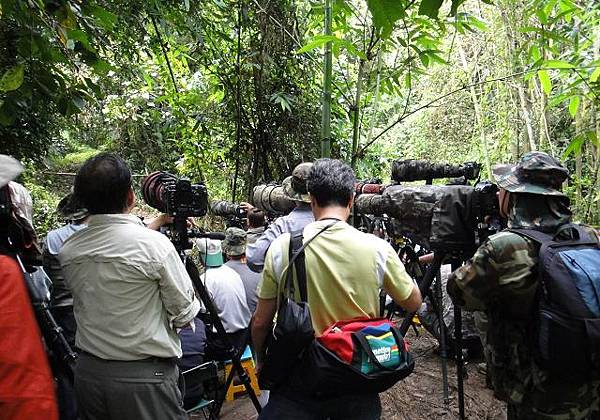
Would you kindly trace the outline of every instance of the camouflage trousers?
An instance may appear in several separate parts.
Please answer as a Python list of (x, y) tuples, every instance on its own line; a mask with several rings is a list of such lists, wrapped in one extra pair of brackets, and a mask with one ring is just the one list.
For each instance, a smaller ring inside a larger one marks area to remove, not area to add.
[(600, 420), (600, 381), (596, 381), (570, 389), (566, 389), (562, 386), (555, 389), (548, 387), (543, 393), (540, 389), (535, 391), (530, 395), (525, 395), (522, 403), (518, 404), (508, 403), (507, 418), (509, 420)]

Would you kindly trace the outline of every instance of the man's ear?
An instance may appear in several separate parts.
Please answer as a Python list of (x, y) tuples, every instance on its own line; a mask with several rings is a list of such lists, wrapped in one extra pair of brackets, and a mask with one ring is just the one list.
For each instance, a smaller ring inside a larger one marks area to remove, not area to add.
[(135, 197), (136, 199), (135, 193), (132, 187), (130, 187), (127, 193), (127, 209), (130, 210), (134, 207), (135, 203)]
[(318, 205), (318, 204), (315, 197), (309, 192), (308, 194), (310, 199), (311, 208), (313, 208)]
[(353, 192), (350, 198), (348, 205), (347, 205), (349, 209), (351, 209), (354, 203), (355, 193), (356, 192)]

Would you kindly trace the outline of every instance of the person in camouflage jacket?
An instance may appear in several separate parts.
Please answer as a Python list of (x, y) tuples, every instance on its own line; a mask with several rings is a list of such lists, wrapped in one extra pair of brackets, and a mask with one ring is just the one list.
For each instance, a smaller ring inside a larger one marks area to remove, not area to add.
[[(534, 329), (533, 312), (536, 306), (536, 293), (538, 285), (537, 269), (539, 246), (531, 240), (515, 233), (504, 231), (489, 237), (480, 247), (470, 261), (450, 275), (448, 291), (455, 303), (467, 310), (480, 310), (486, 313), (488, 320), (485, 351), (489, 378), (497, 398), (508, 403), (508, 419), (599, 419), (600, 381), (591, 381), (583, 383), (567, 384), (551, 377), (535, 363), (532, 338)], [(516, 165), (500, 165), (495, 167), (493, 173), (500, 190), (499, 194), (500, 214), (508, 219), (508, 227), (533, 229), (553, 233), (563, 224), (570, 222), (569, 199), (560, 191), (561, 185), (568, 177), (568, 172), (557, 160), (542, 152), (531, 152), (524, 155)]]

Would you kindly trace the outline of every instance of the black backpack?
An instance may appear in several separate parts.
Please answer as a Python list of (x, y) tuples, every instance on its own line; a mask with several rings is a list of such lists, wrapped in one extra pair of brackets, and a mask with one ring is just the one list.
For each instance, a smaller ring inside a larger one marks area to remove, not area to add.
[(553, 235), (534, 230), (522, 229), (509, 229), (513, 232), (531, 239), (540, 245), (538, 269), (539, 278), (534, 339), (534, 347), (538, 364), (555, 377), (577, 381), (600, 378), (600, 246), (596, 238), (579, 225), (568, 224), (563, 226)]

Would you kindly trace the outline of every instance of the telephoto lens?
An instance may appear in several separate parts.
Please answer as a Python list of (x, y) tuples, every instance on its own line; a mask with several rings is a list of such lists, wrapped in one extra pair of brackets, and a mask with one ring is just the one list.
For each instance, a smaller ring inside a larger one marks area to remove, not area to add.
[(178, 180), (175, 176), (167, 172), (161, 171), (156, 171), (144, 178), (142, 182), (142, 195), (145, 202), (154, 208), (164, 213), (168, 213), (168, 204), (164, 196), (165, 188), (167, 184), (173, 184)]

